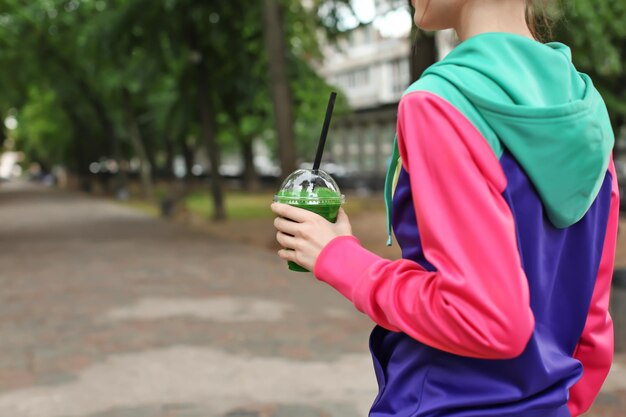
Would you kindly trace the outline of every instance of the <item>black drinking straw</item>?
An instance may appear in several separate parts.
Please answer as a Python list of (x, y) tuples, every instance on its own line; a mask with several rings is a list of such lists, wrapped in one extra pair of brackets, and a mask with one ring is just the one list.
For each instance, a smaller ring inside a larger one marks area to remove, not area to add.
[(335, 101), (337, 94), (336, 92), (331, 92), (328, 104), (325, 118), (320, 137), (318, 144), (315, 160), (313, 166), (313, 170), (318, 170), (320, 166), (323, 153), (333, 111)]

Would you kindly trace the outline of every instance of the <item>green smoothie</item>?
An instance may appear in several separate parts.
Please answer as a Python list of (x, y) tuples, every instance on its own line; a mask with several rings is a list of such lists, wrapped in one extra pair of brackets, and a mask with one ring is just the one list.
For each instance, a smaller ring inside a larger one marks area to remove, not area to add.
[[(295, 192), (291, 190), (282, 190), (277, 193), (274, 199), (277, 202), (288, 204), (297, 207), (302, 208), (315, 213), (323, 217), (334, 224), (337, 218), (338, 213), (343, 201), (343, 196), (328, 188), (323, 187), (319, 187), (309, 191)], [(301, 272), (309, 272), (308, 270), (293, 262), (289, 261), (288, 266), (290, 270)]]

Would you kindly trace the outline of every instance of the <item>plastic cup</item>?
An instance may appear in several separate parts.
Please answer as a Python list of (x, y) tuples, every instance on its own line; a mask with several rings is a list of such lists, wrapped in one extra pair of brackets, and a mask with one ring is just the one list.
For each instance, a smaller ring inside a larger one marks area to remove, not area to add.
[[(274, 201), (305, 209), (313, 212), (323, 217), (332, 223), (336, 222), (339, 209), (345, 201), (345, 197), (341, 193), (334, 179), (327, 173), (321, 170), (301, 169), (295, 171), (287, 177), (274, 197)], [(310, 272), (294, 262), (288, 261), (289, 270), (301, 272)]]

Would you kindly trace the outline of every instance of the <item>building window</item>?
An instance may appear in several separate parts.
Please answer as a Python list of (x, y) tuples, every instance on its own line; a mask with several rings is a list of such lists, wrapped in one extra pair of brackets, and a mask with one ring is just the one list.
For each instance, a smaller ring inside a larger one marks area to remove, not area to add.
[(409, 69), (409, 65), (408, 60), (403, 58), (394, 60), (391, 64), (392, 74), (392, 90), (394, 94), (400, 94), (407, 88), (410, 81)]
[[(342, 143), (334, 143), (332, 147), (332, 156), (336, 159), (340, 160), (342, 157), (344, 153), (344, 148)], [(344, 135), (343, 131), (341, 134)]]
[(370, 45), (373, 41), (373, 33), (374, 29), (373, 25), (369, 25), (363, 28), (363, 44)]
[(377, 162), (376, 141), (376, 124), (369, 124), (364, 126), (363, 131), (364, 137), (363, 150), (362, 155), (364, 159), (363, 162), (363, 167), (365, 172), (370, 173), (375, 172)]
[(359, 86), (363, 86), (369, 84), (369, 67), (364, 67), (355, 71), (356, 85)]
[(337, 78), (338, 84), (347, 89), (355, 88), (364, 86), (370, 84), (370, 71), (369, 67), (364, 67), (341, 74)]

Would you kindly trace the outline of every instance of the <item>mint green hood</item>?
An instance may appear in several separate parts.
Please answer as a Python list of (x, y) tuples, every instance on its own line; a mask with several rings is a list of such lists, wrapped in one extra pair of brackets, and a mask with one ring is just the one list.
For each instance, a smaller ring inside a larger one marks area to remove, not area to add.
[[(475, 36), (461, 43), (445, 59), (430, 67), (416, 84), (416, 90), (438, 85), (434, 90), (451, 88), (458, 91), (447, 95), (463, 97), (460, 110), (464, 112), (487, 139), (499, 158), (504, 148), (512, 154), (527, 174), (541, 198), (550, 221), (557, 227), (566, 228), (581, 219), (594, 201), (605, 176), (614, 142), (614, 138), (605, 104), (588, 76), (577, 71), (571, 61), (571, 53), (568, 47), (560, 43), (543, 44), (521, 36), (503, 33), (488, 33)], [(463, 106), (472, 107), (467, 111), (463, 111)]]

